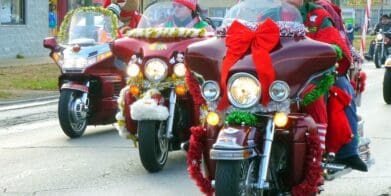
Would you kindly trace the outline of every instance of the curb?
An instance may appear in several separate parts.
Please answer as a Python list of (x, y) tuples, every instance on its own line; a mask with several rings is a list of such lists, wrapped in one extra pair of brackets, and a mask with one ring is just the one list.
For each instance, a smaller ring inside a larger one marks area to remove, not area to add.
[(16, 105), (30, 103), (40, 102), (47, 101), (51, 101), (55, 100), (59, 98), (59, 95), (54, 95), (50, 96), (36, 98), (23, 100), (11, 101), (0, 101), (0, 106), (5, 106)]
[(0, 112), (4, 112), (5, 111), (21, 109), (35, 107), (45, 105), (49, 105), (54, 103), (58, 103), (58, 96), (46, 96), (48, 97), (43, 97), (34, 99), (30, 99), (14, 101), (6, 101), (0, 102)]

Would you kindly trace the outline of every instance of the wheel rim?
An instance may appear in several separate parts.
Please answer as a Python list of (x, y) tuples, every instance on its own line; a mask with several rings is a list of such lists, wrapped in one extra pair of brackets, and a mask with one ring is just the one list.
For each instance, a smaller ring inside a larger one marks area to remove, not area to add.
[(164, 164), (167, 158), (168, 150), (168, 146), (169, 142), (165, 135), (164, 136), (165, 130), (164, 121), (161, 121), (161, 122), (157, 124), (158, 128), (157, 135), (157, 139), (155, 143), (155, 155), (159, 164)]
[(72, 128), (75, 132), (82, 132), (87, 123), (86, 119), (87, 113), (86, 105), (82, 102), (81, 98), (75, 95), (75, 93), (72, 93), (72, 98), (69, 103), (68, 107), (69, 115), (69, 122)]

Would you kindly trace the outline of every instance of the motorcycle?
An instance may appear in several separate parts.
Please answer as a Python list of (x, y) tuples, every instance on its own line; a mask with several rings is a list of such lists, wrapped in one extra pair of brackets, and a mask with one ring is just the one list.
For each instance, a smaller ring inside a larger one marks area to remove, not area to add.
[(383, 81), (383, 98), (386, 103), (387, 104), (391, 104), (391, 58), (389, 57), (388, 57), (385, 63), (385, 71)]
[(389, 41), (390, 41), (388, 37), (391, 33), (389, 32), (385, 32), (381, 29), (380, 28), (378, 33), (377, 31), (375, 42), (374, 55), (374, 57), (373, 57), (376, 68), (380, 68), (385, 62), (389, 54), (388, 47)]
[(88, 124), (89, 125), (98, 125), (111, 124), (116, 122), (115, 116), (117, 109), (117, 99), (121, 90), (125, 85), (124, 75), (123, 71), (115, 67), (114, 58), (110, 49), (109, 43), (113, 40), (117, 38), (118, 20), (116, 15), (109, 11), (99, 7), (82, 7), (69, 12), (65, 17), (60, 29), (57, 39), (53, 37), (45, 38), (43, 43), (44, 47), (51, 50), (50, 56), (62, 71), (58, 83), (60, 94), (58, 106), (58, 115), (60, 124), (63, 131), (69, 138), (76, 138), (82, 136)]
[(189, 128), (194, 124), (193, 115), (193, 105), (191, 97), (185, 84), (186, 74), (186, 68), (184, 64), (184, 53), (189, 44), (212, 38), (214, 33), (209, 34), (205, 29), (165, 27), (172, 20), (172, 2), (157, 2), (148, 7), (145, 11), (137, 28), (128, 32), (126, 37), (113, 42), (112, 51), (116, 58), (117, 66), (126, 68), (128, 76), (126, 87), (121, 90), (119, 101), (119, 111), (117, 115), (117, 126), (120, 136), (133, 140), (138, 147), (141, 161), (145, 169), (150, 172), (158, 172), (163, 168), (167, 160), (169, 151), (177, 150), (188, 141), (190, 135)]
[[(322, 157), (318, 128), (312, 117), (303, 111), (303, 94), (312, 81), (317, 81), (323, 85), (333, 74), (332, 66), (336, 63), (336, 53), (330, 45), (305, 38), (305, 29), (299, 11), (291, 5), (264, 0), (255, 2), (250, 0), (240, 2), (229, 10), (222, 26), (236, 26), (219, 35), (217, 40), (200, 42), (189, 47), (185, 55), (188, 68), (205, 77), (206, 81), (200, 84), (200, 91), (207, 104), (202, 106), (205, 111), (200, 113), (200, 126), (192, 128), (191, 140), (188, 158), (188, 171), (202, 191), (209, 195), (215, 191), (216, 195), (309, 195), (317, 193), (318, 187), (322, 185), (322, 173), (325, 180), (332, 180), (351, 171), (346, 165), (332, 161), (332, 155)], [(369, 146), (370, 140), (361, 136), (359, 147), (360, 157), (369, 164), (372, 162)], [(260, 71), (265, 70), (268, 61), (275, 71), (275, 80), (271, 81), (270, 87), (265, 89), (262, 84), (269, 78), (264, 75), (259, 76)], [(240, 40), (242, 45), (249, 43), (249, 48), (243, 48), (233, 51), (224, 44), (228, 38)], [(363, 119), (359, 118), (359, 134), (363, 136)], [(243, 40), (244, 35), (231, 33), (251, 32), (247, 41)], [(207, 71), (199, 62), (209, 62)], [(219, 80), (226, 81), (226, 92), (223, 83), (220, 89)], [(259, 45), (266, 48), (256, 50), (252, 50)], [(231, 62), (232, 54), (240, 54)], [(272, 27), (278, 28), (279, 31), (272, 33)], [(269, 93), (270, 102), (264, 102)], [(205, 175), (200, 170), (204, 164)], [(226, 62), (233, 63), (228, 68)], [(225, 102), (228, 107), (221, 107)], [(272, 43), (276, 45), (266, 46)]]

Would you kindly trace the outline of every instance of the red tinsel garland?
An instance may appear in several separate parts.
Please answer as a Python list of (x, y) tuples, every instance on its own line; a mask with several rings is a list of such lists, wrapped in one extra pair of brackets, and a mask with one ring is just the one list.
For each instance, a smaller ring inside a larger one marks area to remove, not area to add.
[(202, 192), (209, 196), (213, 195), (214, 190), (211, 183), (211, 179), (207, 178), (204, 177), (201, 171), (202, 157), (202, 152), (205, 147), (206, 131), (202, 126), (194, 126), (192, 127), (191, 128), (191, 133), (190, 144), (187, 156), (188, 171), (192, 179), (193, 178), (196, 182), (197, 186), (199, 187)]
[[(190, 143), (188, 152), (187, 157), (188, 171), (191, 178), (195, 180), (197, 185), (203, 193), (209, 196), (213, 195), (214, 190), (211, 184), (211, 179), (204, 177), (201, 171), (202, 157), (202, 153), (205, 148), (204, 143), (206, 139), (206, 130), (201, 126), (194, 126), (190, 128), (191, 132)], [(194, 116), (194, 122), (199, 122), (200, 110), (201, 105), (206, 105), (206, 102), (202, 96), (198, 81), (195, 78), (188, 70), (185, 77), (186, 83), (189, 89), (189, 92), (193, 98), (195, 115)]]
[(311, 131), (307, 139), (307, 145), (309, 146), (309, 150), (307, 151), (306, 162), (306, 170), (307, 174), (304, 180), (301, 184), (297, 185), (292, 188), (292, 196), (306, 196), (311, 195), (318, 192), (318, 188), (319, 184), (321, 184), (323, 179), (322, 174), (321, 162), (322, 158), (322, 150), (320, 146), (320, 140), (318, 135), (316, 131)]

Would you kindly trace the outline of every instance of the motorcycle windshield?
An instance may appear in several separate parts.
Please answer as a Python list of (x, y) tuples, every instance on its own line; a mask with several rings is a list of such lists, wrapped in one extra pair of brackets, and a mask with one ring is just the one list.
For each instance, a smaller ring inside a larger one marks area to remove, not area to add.
[(249, 26), (256, 25), (260, 23), (269, 18), (277, 23), (282, 24), (280, 23), (288, 24), (289, 26), (301, 24), (302, 27), (303, 20), (299, 10), (295, 7), (287, 3), (277, 0), (243, 0), (237, 4), (229, 9), (224, 18), (222, 27), (229, 27), (235, 19), (236, 20)]
[(143, 15), (139, 23), (138, 28), (174, 28), (178, 27), (183, 28), (193, 28), (199, 21), (199, 17), (192, 18), (192, 11), (185, 6), (181, 4), (169, 2), (157, 2), (147, 7), (143, 14)]
[(116, 33), (113, 23), (114, 25), (113, 17), (109, 14), (105, 15), (105, 14), (99, 12), (89, 11), (78, 11), (76, 10), (70, 17), (68, 24), (66, 24), (64, 36), (62, 40), (62, 44), (67, 45), (72, 45), (77, 44), (83, 46), (88, 46), (104, 44), (109, 42), (116, 38)]

